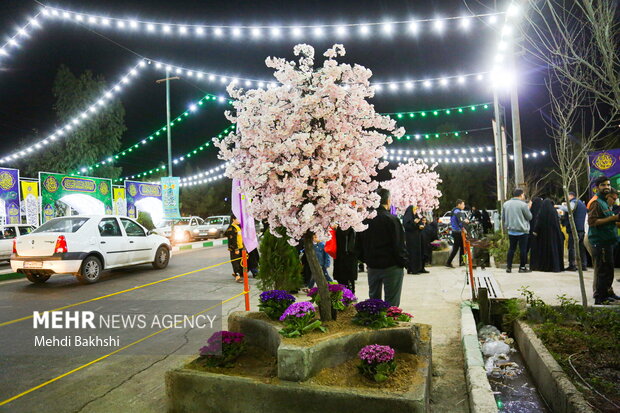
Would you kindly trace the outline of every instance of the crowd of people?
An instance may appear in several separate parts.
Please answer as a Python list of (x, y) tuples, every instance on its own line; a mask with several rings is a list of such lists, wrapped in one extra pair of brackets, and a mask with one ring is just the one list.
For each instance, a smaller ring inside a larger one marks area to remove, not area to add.
[[(593, 183), (596, 188), (596, 195), (589, 201), (587, 207), (573, 192), (569, 192), (569, 205), (556, 206), (552, 200), (535, 197), (526, 203), (525, 192), (521, 189), (516, 189), (513, 193), (513, 197), (503, 205), (503, 223), (508, 233), (509, 245), (506, 260), (506, 272), (512, 272), (513, 259), (518, 246), (519, 254), (519, 274), (534, 271), (552, 272), (577, 271), (579, 264), (585, 272), (588, 268), (588, 262), (591, 261), (594, 271), (593, 293), (596, 305), (612, 304), (620, 299), (613, 291), (614, 267), (614, 248), (618, 241), (618, 228), (620, 228), (620, 216), (617, 208), (618, 192), (611, 187), (610, 179), (605, 176), (600, 176)], [(568, 259), (568, 267), (564, 265), (565, 238), (562, 225), (567, 233)], [(580, 254), (578, 263), (575, 245), (575, 240)]]
[[(502, 211), (502, 224), (508, 235), (509, 243), (506, 259), (506, 272), (511, 273), (517, 250), (519, 253), (519, 274), (534, 271), (555, 272), (576, 271), (579, 265), (586, 271), (590, 261), (594, 269), (594, 292), (595, 304), (610, 304), (620, 299), (613, 291), (614, 267), (614, 247), (617, 243), (620, 217), (617, 205), (618, 192), (612, 188), (608, 177), (598, 177), (594, 183), (597, 194), (586, 205), (571, 192), (569, 196), (569, 205), (556, 206), (553, 200), (536, 197), (528, 201), (522, 188), (514, 190), (512, 199), (505, 202)], [(414, 206), (409, 206), (400, 220), (391, 210), (390, 192), (383, 188), (378, 191), (381, 200), (375, 217), (367, 221), (368, 229), (358, 234), (351, 228), (346, 230), (336, 227), (332, 229), (332, 239), (326, 244), (315, 239), (314, 249), (325, 278), (345, 285), (354, 293), (359, 271), (363, 271), (363, 265), (367, 265), (369, 298), (382, 298), (394, 306), (399, 306), (404, 273), (413, 274), (429, 273), (425, 266), (432, 261), (432, 242), (439, 238), (437, 220), (428, 221)], [(452, 261), (458, 255), (461, 266), (463, 254), (462, 231), (470, 222), (469, 217), (481, 224), (485, 234), (493, 229), (488, 211), (472, 208), (469, 215), (464, 212), (465, 202), (458, 199), (449, 220), (454, 245), (445, 265), (453, 269)], [(241, 282), (242, 270), (239, 259), (243, 245), (238, 221), (233, 217), (230, 228), (226, 232), (235, 281)], [(305, 289), (312, 288), (315, 283), (307, 261), (303, 255)], [(255, 276), (258, 272), (258, 250), (251, 257), (249, 266)], [(564, 254), (565, 237), (562, 225), (568, 235), (568, 266), (565, 267)], [(333, 280), (328, 271), (333, 258)], [(574, 242), (576, 238), (579, 252), (578, 260)]]

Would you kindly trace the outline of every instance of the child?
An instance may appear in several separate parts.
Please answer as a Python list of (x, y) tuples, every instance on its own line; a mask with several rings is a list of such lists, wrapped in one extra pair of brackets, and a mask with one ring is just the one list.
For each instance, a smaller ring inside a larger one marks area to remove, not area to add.
[[(325, 246), (323, 242), (318, 242), (318, 241), (315, 235), (314, 239), (314, 250), (325, 277), (328, 282), (333, 282), (333, 279), (329, 276), (327, 268), (331, 265), (331, 259), (329, 255), (325, 252), (324, 247)], [(311, 277), (307, 285), (307, 289), (313, 288), (315, 284), (315, 281), (313, 277)], [(307, 258), (301, 262), (307, 263)]]

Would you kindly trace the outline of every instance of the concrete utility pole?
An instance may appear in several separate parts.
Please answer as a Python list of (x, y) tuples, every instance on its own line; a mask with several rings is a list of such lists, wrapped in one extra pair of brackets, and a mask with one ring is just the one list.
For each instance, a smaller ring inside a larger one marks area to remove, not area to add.
[(497, 196), (501, 206), (505, 201), (505, 181), (506, 179), (504, 171), (504, 153), (505, 149), (502, 143), (502, 124), (498, 97), (496, 89), (493, 93), (494, 103), (494, 112), (493, 129), (495, 148), (496, 169), (497, 179)]
[(515, 187), (518, 188), (525, 189), (525, 185), (523, 165), (523, 160), (521, 136), (520, 122), (518, 88), (516, 72), (515, 51), (514, 45), (510, 54), (511, 68), (513, 75), (513, 81), (510, 89), (511, 105), (512, 128), (513, 134), (513, 150), (515, 174)]
[(172, 149), (171, 138), (170, 115), (170, 80), (175, 80), (181, 79), (177, 76), (173, 77), (169, 77), (169, 71), (170, 70), (166, 69), (166, 78), (157, 80), (156, 83), (166, 82), (166, 98), (167, 120), (167, 124), (166, 128), (167, 132), (167, 138), (168, 160), (168, 176), (173, 177), (172, 164)]

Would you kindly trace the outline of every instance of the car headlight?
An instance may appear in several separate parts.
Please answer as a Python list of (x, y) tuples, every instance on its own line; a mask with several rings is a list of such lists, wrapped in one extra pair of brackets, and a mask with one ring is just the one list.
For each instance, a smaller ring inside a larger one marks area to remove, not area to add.
[(213, 233), (217, 232), (217, 229), (216, 228), (213, 228), (209, 229), (210, 234), (211, 233)]
[(199, 233), (199, 230), (198, 229), (194, 229), (193, 232), (195, 233)]

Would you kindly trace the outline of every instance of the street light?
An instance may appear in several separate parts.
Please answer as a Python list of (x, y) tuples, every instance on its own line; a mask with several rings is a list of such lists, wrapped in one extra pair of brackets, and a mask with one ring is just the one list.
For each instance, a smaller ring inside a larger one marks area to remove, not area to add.
[(162, 79), (156, 80), (156, 83), (166, 82), (166, 97), (167, 119), (167, 128), (166, 126), (167, 134), (168, 162), (168, 176), (173, 177), (172, 168), (171, 142), (170, 112), (170, 87), (169, 80), (178, 80), (181, 78), (177, 76), (169, 77), (169, 70), (170, 69), (166, 68), (166, 78)]

